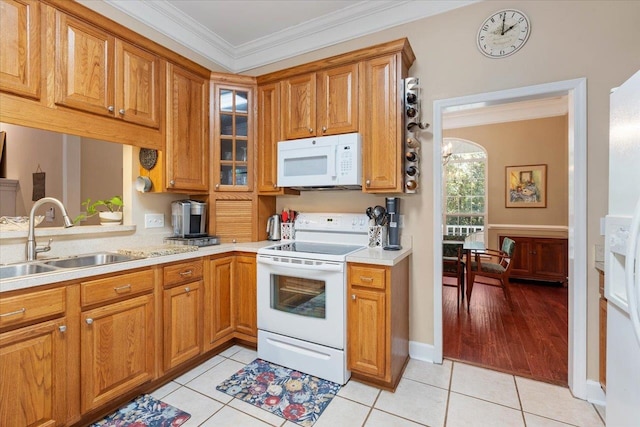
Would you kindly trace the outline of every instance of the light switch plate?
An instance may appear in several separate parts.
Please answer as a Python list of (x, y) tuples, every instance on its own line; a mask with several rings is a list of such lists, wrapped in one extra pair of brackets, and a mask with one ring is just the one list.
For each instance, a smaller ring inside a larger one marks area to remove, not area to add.
[(164, 214), (145, 214), (145, 228), (160, 228), (164, 227)]

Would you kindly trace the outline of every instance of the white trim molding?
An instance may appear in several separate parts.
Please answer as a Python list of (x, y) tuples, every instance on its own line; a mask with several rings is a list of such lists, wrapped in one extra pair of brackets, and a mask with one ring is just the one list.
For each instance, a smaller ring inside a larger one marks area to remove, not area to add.
[(442, 363), (443, 341), (442, 302), (442, 262), (442, 241), (441, 237), (442, 223), (442, 167), (443, 113), (451, 111), (459, 111), (472, 106), (488, 106), (550, 97), (567, 96), (569, 157), (568, 162), (569, 180), (568, 194), (569, 282), (569, 315), (568, 384), (574, 396), (583, 399), (587, 398), (587, 207), (587, 116), (586, 112), (587, 100), (586, 78), (575, 79), (440, 100), (433, 101), (433, 172), (432, 176), (433, 190), (433, 225), (434, 245), (433, 249), (434, 317), (434, 341), (433, 360), (437, 363)]
[[(138, 20), (156, 31), (175, 40), (189, 49), (218, 64), (233, 73), (237, 73), (377, 32), (392, 27), (442, 13), (477, 2), (479, 0), (435, 0), (427, 1), (403, 0), (361, 1), (332, 13), (321, 16), (240, 45), (232, 45), (212, 29), (195, 20), (175, 6), (178, 2), (171, 3), (166, 0), (143, 1), (121, 0), (103, 0), (108, 4)], [(279, 10), (274, 10), (274, 17), (283, 12)], [(263, 19), (276, 19), (267, 16)]]

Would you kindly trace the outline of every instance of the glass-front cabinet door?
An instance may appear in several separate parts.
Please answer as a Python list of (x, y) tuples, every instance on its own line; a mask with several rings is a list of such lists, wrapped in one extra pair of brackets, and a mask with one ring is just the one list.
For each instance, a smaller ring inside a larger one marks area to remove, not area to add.
[(251, 191), (253, 186), (252, 149), (253, 139), (252, 118), (251, 114), (253, 101), (252, 96), (254, 90), (250, 87), (214, 84), (214, 121), (213, 125), (214, 131), (214, 182), (215, 191)]

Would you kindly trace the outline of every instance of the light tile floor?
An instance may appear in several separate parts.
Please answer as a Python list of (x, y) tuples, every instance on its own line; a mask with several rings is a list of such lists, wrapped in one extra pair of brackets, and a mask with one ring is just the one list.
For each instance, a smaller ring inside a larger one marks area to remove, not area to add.
[[(445, 426), (449, 427), (496, 426), (558, 427), (567, 426), (605, 426), (598, 409), (587, 402), (573, 398), (567, 388), (548, 384), (447, 360), (441, 365), (411, 359), (394, 394), (352, 380), (346, 384), (321, 415), (314, 427), (346, 427), (357, 426), (376, 427)], [(257, 426), (297, 427), (297, 425), (254, 406), (217, 391), (215, 387), (257, 357), (255, 351), (239, 346), (234, 346), (151, 393), (154, 397), (190, 413), (191, 417), (185, 426), (248, 427)]]

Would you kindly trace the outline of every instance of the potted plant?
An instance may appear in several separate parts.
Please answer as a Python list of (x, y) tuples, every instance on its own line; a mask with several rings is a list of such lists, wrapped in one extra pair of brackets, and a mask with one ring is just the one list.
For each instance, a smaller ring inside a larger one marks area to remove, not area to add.
[[(121, 196), (115, 196), (109, 199), (99, 200), (92, 202), (90, 198), (80, 204), (86, 208), (86, 213), (78, 215), (79, 216), (75, 218), (74, 223), (81, 221), (96, 215), (99, 215), (101, 225), (116, 225), (122, 223), (123, 215), (122, 209), (123, 203)], [(99, 210), (100, 206), (107, 210)]]

